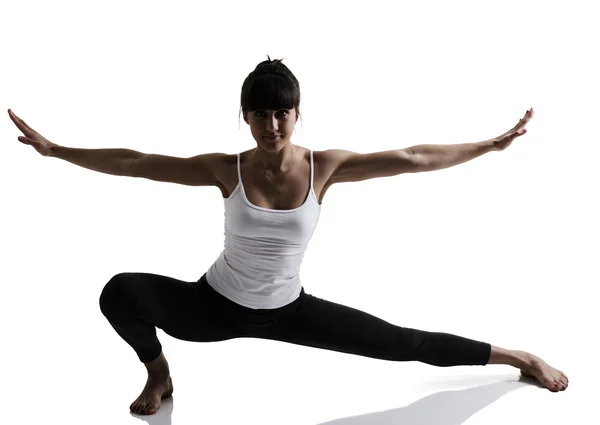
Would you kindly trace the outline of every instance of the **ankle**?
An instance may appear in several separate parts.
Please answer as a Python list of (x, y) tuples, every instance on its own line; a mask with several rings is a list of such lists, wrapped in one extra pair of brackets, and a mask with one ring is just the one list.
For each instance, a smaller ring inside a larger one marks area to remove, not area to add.
[(518, 350), (511, 350), (513, 357), (513, 366), (522, 369), (527, 369), (531, 367), (533, 363), (533, 356), (529, 353), (524, 351)]
[(516, 351), (519, 355), (523, 365), (522, 364), (521, 368), (526, 370), (531, 369), (536, 369), (540, 367), (544, 362), (538, 357), (528, 352), (522, 351)]
[(161, 372), (148, 372), (148, 380), (152, 382), (163, 382), (170, 378), (170, 373), (168, 372), (163, 371)]
[(514, 367), (522, 369), (530, 367), (532, 362), (532, 356), (528, 353), (523, 351), (517, 350), (509, 350), (498, 347), (492, 346), (490, 358), (488, 364), (503, 364), (510, 365)]
[(154, 360), (150, 362), (144, 364), (148, 372), (149, 377), (154, 377), (163, 378), (170, 375), (170, 371), (169, 366), (167, 361), (164, 355), (161, 350), (160, 355)]

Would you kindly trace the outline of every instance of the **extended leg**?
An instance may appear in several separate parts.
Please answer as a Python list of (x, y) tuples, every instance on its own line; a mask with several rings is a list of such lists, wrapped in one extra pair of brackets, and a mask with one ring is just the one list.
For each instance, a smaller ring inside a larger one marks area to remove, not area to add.
[(321, 299), (307, 294), (298, 310), (292, 315), (282, 320), (280, 324), (272, 329), (269, 335), (261, 337), (357, 355), (394, 361), (418, 361), (438, 366), (505, 364), (520, 368), (524, 376), (533, 376), (549, 390), (554, 391), (565, 389), (568, 384), (568, 379), (563, 373), (551, 367), (540, 358), (524, 351), (508, 350), (486, 343), (451, 334), (425, 331), (397, 326), (362, 311)]
[(295, 314), (282, 320), (280, 324), (272, 329), (267, 338), (303, 345), (391, 361), (418, 361), (438, 366), (475, 365), (486, 365), (490, 359), (491, 348), (490, 344), (446, 333), (430, 332), (397, 326), (362, 311), (339, 304), (317, 298), (307, 294), (301, 306)]

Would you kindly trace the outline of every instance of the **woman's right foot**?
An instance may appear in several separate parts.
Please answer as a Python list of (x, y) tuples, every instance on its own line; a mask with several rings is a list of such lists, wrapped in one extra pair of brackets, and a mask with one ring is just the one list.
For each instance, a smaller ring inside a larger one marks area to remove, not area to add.
[(130, 405), (131, 412), (144, 415), (151, 415), (157, 412), (161, 404), (161, 400), (172, 395), (173, 389), (172, 379), (168, 374), (166, 378), (151, 376), (149, 375), (146, 385), (139, 397)]

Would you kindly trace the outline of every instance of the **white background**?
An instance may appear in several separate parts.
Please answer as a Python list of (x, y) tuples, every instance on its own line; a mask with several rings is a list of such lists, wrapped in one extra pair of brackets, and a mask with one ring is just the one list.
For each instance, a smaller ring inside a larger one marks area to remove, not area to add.
[[(316, 150), (335, 148), (365, 153), (428, 144), (454, 144), (486, 140), (511, 129), (531, 106), (536, 111), (526, 133), (506, 149), (445, 170), (335, 185), (326, 194), (319, 224), (305, 256), (301, 278), (307, 293), (365, 311), (398, 325), (457, 334), (506, 348), (531, 351), (569, 375), (570, 387), (557, 394), (518, 381), (518, 370), (508, 366), (439, 368), (414, 362), (396, 363), (265, 340), (241, 339), (209, 344), (179, 341), (158, 330), (176, 390), (156, 415), (142, 418), (153, 424), (436, 424), (571, 423), (590, 420), (598, 392), (596, 287), (598, 283), (598, 107), (597, 19), (591, 2), (469, 2), (206, 2), (107, 1), (91, 2), (2, 1), (0, 17), (0, 101), (54, 143), (77, 148), (119, 148), (183, 157), (212, 152), (237, 153), (257, 146), (246, 124), (238, 115), (242, 81), (266, 55), (283, 60), (301, 82), (303, 119), (299, 121), (292, 142)], [(2, 149), (1, 186), (2, 284), (0, 288), (2, 424), (132, 424), (140, 422), (128, 410), (146, 382), (146, 371), (131, 348), (117, 335), (98, 308), (99, 293), (112, 276), (124, 271), (157, 273), (188, 281), (199, 279), (223, 248), (223, 202), (218, 188), (193, 187), (97, 173), (56, 158), (46, 158), (17, 140), (20, 133), (6, 114), (0, 125)]]

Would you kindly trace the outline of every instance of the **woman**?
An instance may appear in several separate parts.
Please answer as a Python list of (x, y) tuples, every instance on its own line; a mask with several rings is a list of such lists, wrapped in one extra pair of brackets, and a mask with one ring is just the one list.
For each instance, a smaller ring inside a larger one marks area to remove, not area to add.
[(197, 186), (215, 185), (221, 190), (225, 205), (225, 248), (207, 272), (197, 282), (185, 282), (169, 277), (145, 273), (119, 273), (106, 284), (100, 296), (101, 310), (117, 333), (130, 345), (147, 368), (148, 378), (142, 393), (130, 406), (132, 412), (151, 415), (158, 410), (162, 398), (170, 396), (173, 390), (168, 364), (156, 335), (156, 326), (177, 339), (202, 342), (219, 341), (240, 337), (264, 338), (392, 361), (418, 361), (438, 366), (504, 364), (519, 368), (523, 375), (536, 378), (544, 387), (554, 392), (567, 389), (568, 377), (538, 357), (524, 351), (508, 350), (454, 335), (400, 327), (358, 310), (321, 299), (305, 293), (300, 281), (299, 271), (305, 250), (317, 224), (324, 194), (332, 184), (400, 174), (435, 170), (459, 164), (491, 151), (503, 150), (517, 137), (525, 133), (524, 127), (534, 114), (529, 110), (514, 128), (500, 136), (483, 142), (457, 145), (424, 145), (393, 151), (360, 154), (343, 150), (312, 151), (291, 143), (292, 132), (299, 116), (300, 92), (298, 80), (281, 61), (269, 59), (259, 64), (243, 83), (241, 95), (241, 111), (257, 144), (256, 148), (234, 155), (214, 153), (182, 158), (142, 153), (126, 149), (79, 149), (63, 147), (48, 141), (9, 110), (10, 118), (25, 135), (18, 140), (32, 146), (44, 156), (53, 156), (99, 172)]

